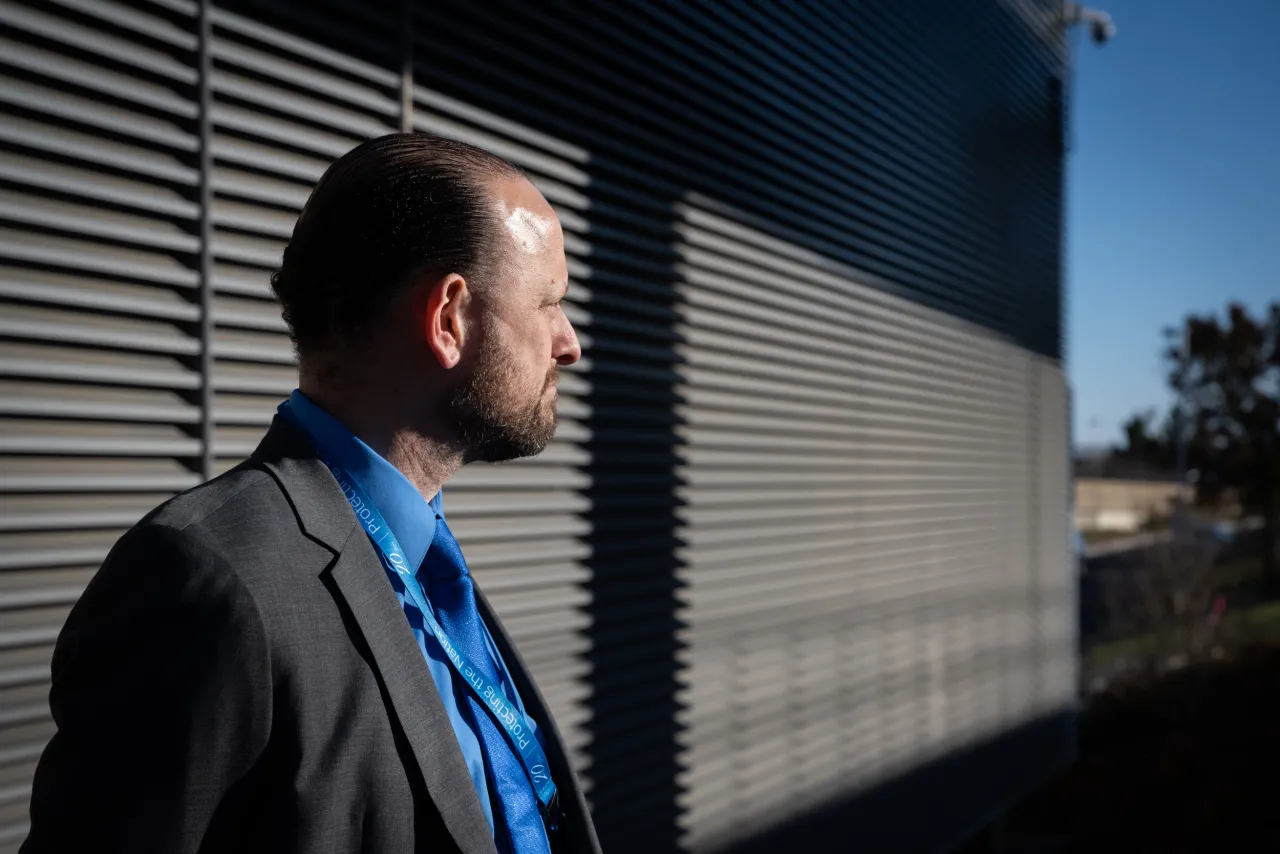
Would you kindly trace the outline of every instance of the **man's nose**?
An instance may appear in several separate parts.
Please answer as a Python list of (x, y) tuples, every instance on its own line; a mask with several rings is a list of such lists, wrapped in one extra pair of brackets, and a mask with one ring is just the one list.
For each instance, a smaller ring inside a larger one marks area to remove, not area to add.
[(558, 338), (558, 345), (554, 352), (554, 358), (559, 366), (571, 366), (581, 358), (581, 346), (576, 333), (571, 324), (566, 318), (564, 331)]

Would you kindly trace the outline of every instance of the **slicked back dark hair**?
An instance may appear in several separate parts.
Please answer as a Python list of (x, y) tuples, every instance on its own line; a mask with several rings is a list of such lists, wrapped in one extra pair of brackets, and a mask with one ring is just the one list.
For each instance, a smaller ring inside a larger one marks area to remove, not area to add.
[(353, 339), (386, 307), (393, 295), (414, 273), (461, 274), (471, 287), (481, 291), (500, 263), (494, 250), (498, 227), (487, 186), (493, 179), (522, 177), (520, 169), (494, 154), (465, 143), (421, 133), (395, 133), (365, 142), (335, 161), (324, 173), (299, 216), (279, 270), (271, 276), (271, 286), (283, 306), (283, 315), (300, 356), (318, 352), (331, 343)]

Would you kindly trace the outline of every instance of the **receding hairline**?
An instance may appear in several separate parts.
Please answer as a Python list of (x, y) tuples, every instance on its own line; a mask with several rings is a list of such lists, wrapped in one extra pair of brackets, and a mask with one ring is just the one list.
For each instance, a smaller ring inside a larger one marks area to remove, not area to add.
[[(359, 334), (400, 288), (420, 276), (460, 272), (477, 291), (502, 281), (507, 264), (515, 257), (499, 215), (498, 201), (516, 198), (526, 204), (536, 190), (525, 171), (498, 154), (464, 141), (422, 133), (391, 133), (359, 144), (333, 163), (308, 197), (272, 282), (299, 355), (328, 348), (333, 341)], [(442, 225), (436, 226), (435, 210), (443, 211)], [(367, 263), (355, 261), (367, 253)]]

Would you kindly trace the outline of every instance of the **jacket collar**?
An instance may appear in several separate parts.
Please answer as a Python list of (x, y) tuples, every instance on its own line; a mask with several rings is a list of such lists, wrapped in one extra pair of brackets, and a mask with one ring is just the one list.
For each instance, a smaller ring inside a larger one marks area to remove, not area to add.
[(430, 796), (451, 836), (463, 854), (497, 854), (494, 841), (448, 716), (404, 613), (377, 555), (333, 477), (299, 428), (278, 416), (251, 459), (273, 475), (290, 501), (303, 532), (338, 556), (325, 570), (338, 596), (345, 602), (368, 649), (395, 716), (421, 771)]
[(355, 516), (332, 475), (316, 454), (304, 432), (286, 419), (276, 415), (263, 439), (250, 458), (273, 474), (290, 502), (305, 534), (338, 554), (358, 524)]

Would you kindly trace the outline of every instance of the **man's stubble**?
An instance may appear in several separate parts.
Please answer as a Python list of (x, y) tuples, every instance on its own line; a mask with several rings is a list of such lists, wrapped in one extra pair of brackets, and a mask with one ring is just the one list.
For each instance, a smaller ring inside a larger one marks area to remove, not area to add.
[(546, 392), (556, 384), (559, 370), (554, 364), (532, 401), (528, 399), (527, 393), (515, 388), (516, 378), (512, 365), (513, 357), (495, 323), (485, 321), (476, 365), (470, 377), (449, 396), (446, 402), (449, 414), (455, 425), (465, 461), (499, 462), (537, 455), (549, 444), (556, 430), (557, 418), (554, 398), (548, 399)]

